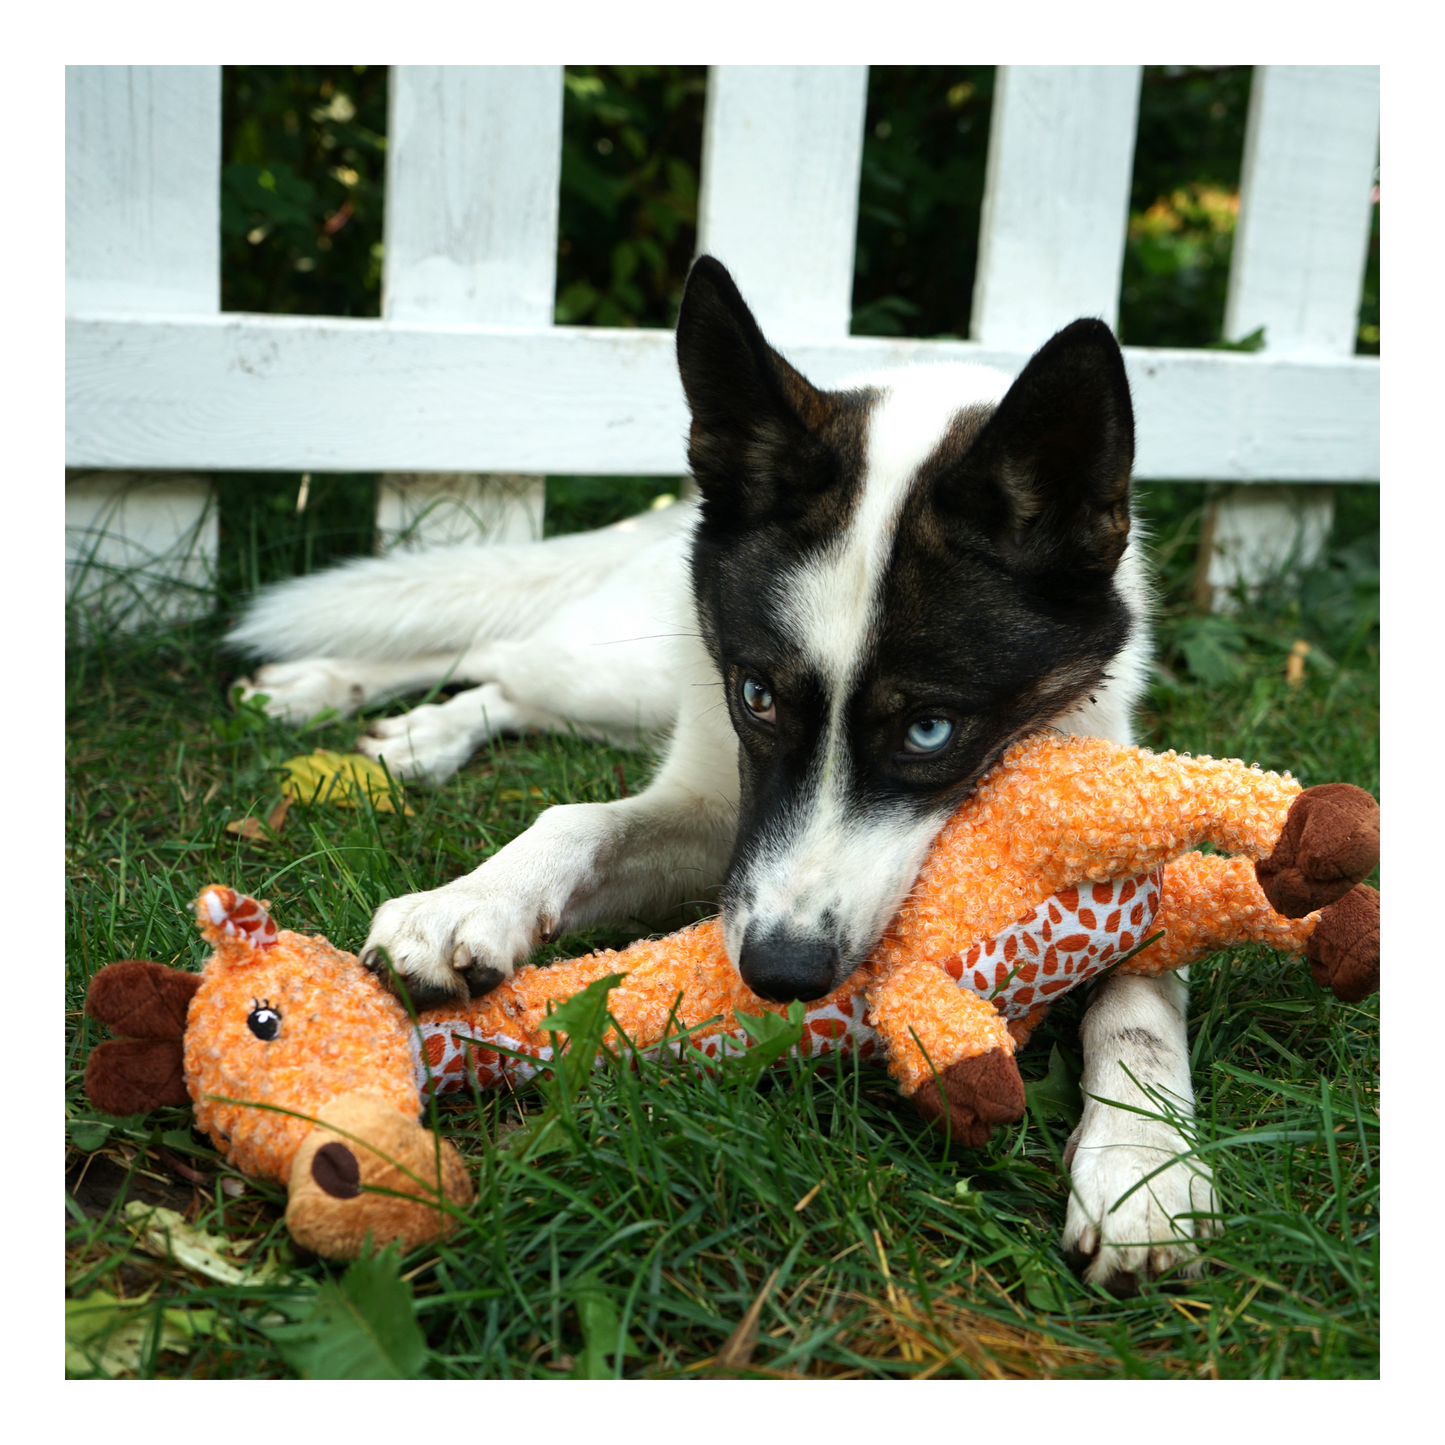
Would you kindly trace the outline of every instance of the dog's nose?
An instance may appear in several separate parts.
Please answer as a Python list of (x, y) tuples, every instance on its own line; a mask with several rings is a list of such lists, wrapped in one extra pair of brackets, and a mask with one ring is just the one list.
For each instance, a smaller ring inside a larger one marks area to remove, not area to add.
[(751, 931), (745, 936), (738, 967), (743, 981), (757, 995), (772, 1002), (811, 1001), (832, 991), (840, 956), (839, 948), (831, 944), (793, 937), (778, 932), (757, 937)]

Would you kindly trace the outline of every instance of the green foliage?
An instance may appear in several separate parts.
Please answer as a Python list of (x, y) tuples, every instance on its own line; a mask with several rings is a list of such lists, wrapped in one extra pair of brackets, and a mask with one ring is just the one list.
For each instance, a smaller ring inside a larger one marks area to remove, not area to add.
[(556, 1072), (564, 1107), (570, 1105), (592, 1076), (595, 1060), (608, 1024), (607, 1004), (610, 992), (626, 975), (615, 973), (598, 979), (553, 1009), (548, 1018), (548, 1029), (566, 1036), (566, 1051)]
[[(1065, 996), (1021, 1055), (1030, 1116), (980, 1150), (946, 1149), (876, 1067), (788, 1059), (746, 1088), (723, 1066), (709, 1074), (663, 1062), (598, 1071), (549, 1125), (544, 1084), (442, 1105), (440, 1122), (478, 1180), (479, 1199), (452, 1240), (406, 1260), (412, 1298), (399, 1317), (416, 1321), (428, 1353), (415, 1369), (429, 1378), (686, 1377), (704, 1371), (777, 1270), (758, 1328), (753, 1373), (811, 1377), (1013, 1376), (1271, 1378), (1371, 1376), (1378, 1372), (1378, 1001), (1343, 1006), (1315, 988), (1304, 968), (1260, 949), (1243, 949), (1195, 965), (1190, 1038), (1207, 1155), (1218, 1171), (1227, 1231), (1209, 1250), (1216, 1272), (1189, 1284), (1179, 1309), (1152, 1291), (1136, 1301), (1108, 1301), (1081, 1283), (1058, 1253), (1067, 1194), (1058, 1162), (1072, 1122), (1082, 998)], [(209, 1182), (173, 1201), (257, 1262), (284, 1244), (282, 1191), (251, 1180), (238, 1200), (218, 1186), (237, 1180), (179, 1109), (96, 1128), (80, 1087), (86, 1058), (101, 1032), (79, 1013), (86, 978), (114, 957), (152, 957), (194, 967), (204, 955), (187, 904), (213, 878), (268, 897), (282, 923), (355, 948), (382, 898), (456, 878), (529, 825), (549, 801), (607, 801), (646, 776), (637, 757), (571, 738), (508, 740), (482, 752), (443, 789), (408, 788), (415, 816), (295, 805), (279, 838), (252, 844), (225, 832), (224, 823), (275, 803), (277, 763), (317, 746), (345, 750), (375, 714), (297, 732), (271, 719), (233, 729), (213, 620), (146, 639), (105, 637), (69, 655), (66, 955), (67, 959), (68, 1281), (75, 1298), (156, 1289), (149, 1309), (183, 1309), (211, 1324), (199, 1338), (158, 1335), (130, 1366), (139, 1375), (264, 1378), (377, 1365), (364, 1310), (324, 1264), (293, 1262), (290, 1282), (221, 1287), (172, 1264), (138, 1258), (119, 1209), (126, 1194), (176, 1177), (156, 1148), (185, 1161)], [(1206, 687), (1173, 654), (1177, 686), (1157, 685), (1143, 724), (1147, 741), (1289, 767), (1307, 782), (1339, 778), (1378, 788), (1378, 673), (1371, 650), (1334, 648), (1335, 670), (1309, 668), (1297, 694), (1283, 682), (1284, 645), (1266, 649), (1254, 634), (1291, 636), (1290, 616), (1261, 608), (1244, 615), (1239, 677)], [(1362, 549), (1373, 514), (1365, 487), (1342, 495), (1331, 556)], [(1162, 486), (1143, 496), (1163, 552), (1203, 487), (1167, 511)], [(628, 943), (635, 931), (614, 927), (558, 939), (543, 959)], [(1165, 613), (1188, 606), (1188, 547), (1166, 560)], [(316, 1325), (290, 1364), (271, 1335), (276, 1315)]]
[(305, 510), (297, 511), (302, 482), (300, 474), (222, 473), (214, 475), (220, 528), (218, 551), (218, 589), (223, 600), (236, 600), (264, 584), (312, 571), (347, 557), (372, 551), (378, 479), (372, 474), (312, 473), (307, 488)]
[(385, 66), (227, 66), (222, 69), (222, 305), (224, 310), (370, 316), (379, 315), (387, 71)]
[(678, 497), (683, 485), (682, 477), (636, 476), (547, 476), (543, 535), (550, 536), (600, 527), (647, 509), (664, 496)]
[(1372, 223), (1363, 282), (1356, 354), (1380, 355), (1380, 217), (1378, 171), (1372, 195)]
[(861, 176), (853, 306), (852, 332), (859, 335), (968, 336), (995, 67), (870, 67)]
[(427, 1357), (426, 1342), (416, 1321), (411, 1287), (400, 1277), (399, 1259), (390, 1249), (352, 1261), (340, 1280), (324, 1279), (312, 1296), (288, 1297), (282, 1306), (293, 1322), (266, 1329), (283, 1360), (304, 1379), (365, 1380), (417, 1378)]
[(622, 1373), (623, 1358), (640, 1354), (632, 1338), (623, 1333), (617, 1305), (598, 1272), (594, 1270), (586, 1273), (568, 1289), (567, 1296), (575, 1305), (583, 1344), (570, 1377), (574, 1379), (618, 1379)]
[(748, 1037), (750, 1045), (742, 1056), (722, 1059), (721, 1068), (741, 1086), (748, 1087), (756, 1083), (763, 1071), (778, 1061), (802, 1039), (805, 1006), (796, 1000), (787, 1006), (786, 1016), (765, 1010), (755, 1016), (740, 1010), (737, 1014), (738, 1022)]
[(1144, 71), (1121, 294), (1119, 336), (1127, 345), (1202, 346), (1221, 339), (1252, 67), (1149, 66)]
[[(1212, 491), (1203, 484), (1172, 483), (1140, 486), (1138, 504), (1148, 530), (1161, 589), (1156, 628), (1156, 702), (1172, 711), (1171, 699), (1194, 696), (1193, 683), (1213, 691), (1250, 688), (1249, 716), (1260, 708), (1293, 707), (1296, 694), (1285, 682), (1285, 663), (1297, 639), (1311, 644), (1306, 663), (1308, 673), (1328, 681), (1334, 696), (1367, 695), (1376, 684), (1379, 651), (1380, 523), (1378, 486), (1335, 486), (1335, 522), (1324, 553), (1316, 565), (1263, 587), (1238, 612), (1201, 613), (1193, 600), (1200, 528)], [(1287, 760), (1267, 766), (1291, 766)]]
[(565, 78), (556, 321), (566, 324), (669, 327), (674, 324), (684, 281), (695, 250), (705, 70), (696, 66), (568, 66)]
[(1070, 1065), (1055, 1042), (1050, 1051), (1047, 1072), (1043, 1079), (1025, 1086), (1028, 1108), (1038, 1117), (1044, 1119), (1060, 1119), (1071, 1129), (1078, 1123), (1082, 1110), (1082, 1097), (1078, 1083), (1082, 1069), (1076, 1064)]

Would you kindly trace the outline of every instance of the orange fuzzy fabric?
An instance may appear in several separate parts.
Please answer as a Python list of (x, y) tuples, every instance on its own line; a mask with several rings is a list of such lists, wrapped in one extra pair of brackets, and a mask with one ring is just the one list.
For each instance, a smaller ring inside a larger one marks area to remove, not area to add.
[(1151, 753), (1098, 739), (1043, 732), (1016, 743), (943, 827), (910, 895), (873, 956), (885, 974), (917, 957), (945, 959), (1002, 930), (1053, 894), (1075, 883), (1141, 875), (1207, 841), (1225, 852), (1257, 859), (1270, 855), (1300, 784), (1292, 778), (1229, 761)]
[[(870, 959), (840, 988), (810, 1008), (848, 1004), (861, 992), (886, 1048), (890, 1071), (909, 1095), (935, 1071), (996, 1047), (1010, 1054), (1043, 1015), (1040, 1009), (1010, 1029), (987, 1001), (945, 978), (938, 964), (995, 934), (1068, 885), (1147, 873), (1204, 841), (1248, 855), (1237, 865), (1253, 879), (1252, 859), (1269, 855), (1300, 785), (1295, 780), (1230, 761), (1151, 753), (1101, 740), (1045, 732), (1015, 743), (943, 828), (911, 893)], [(643, 1049), (659, 1041), (679, 992), (678, 1021), (688, 1027), (720, 1013), (724, 1033), (735, 1028), (734, 1010), (785, 1012), (760, 1000), (741, 983), (723, 948), (721, 925), (715, 919), (673, 935), (549, 967), (526, 967), (467, 1012), (472, 1028), (540, 1034), (548, 1000), (559, 1002), (606, 973), (629, 974), (609, 1002), (625, 1033)], [(1260, 895), (1206, 870), (1194, 876), (1203, 890), (1196, 900), (1175, 889), (1172, 916), (1180, 933), (1160, 965), (1144, 951), (1137, 972), (1176, 967), (1210, 949), (1258, 935)], [(1308, 931), (1279, 920), (1280, 947), (1299, 948)], [(1237, 907), (1245, 912), (1238, 929), (1230, 932), (1228, 911)]]
[(1121, 973), (1155, 976), (1183, 966), (1209, 952), (1246, 943), (1261, 943), (1283, 952), (1301, 952), (1319, 920), (1318, 911), (1296, 920), (1275, 914), (1257, 881), (1252, 859), (1190, 853), (1170, 863), (1164, 871), (1161, 901), (1151, 932), (1165, 935), (1119, 968)]
[[(530, 1044), (546, 1040), (545, 1022), (549, 1004), (559, 1004), (599, 978), (612, 973), (626, 973), (626, 980), (609, 994), (609, 1010), (628, 1039), (643, 1050), (658, 1043), (668, 1030), (670, 1014), (685, 1029), (721, 1015), (720, 1032), (737, 1029), (736, 1010), (755, 1016), (764, 1010), (785, 1016), (788, 1006), (764, 1001), (745, 986), (726, 955), (720, 920), (715, 917), (660, 939), (640, 940), (620, 950), (602, 950), (581, 958), (545, 966), (523, 965), (510, 979), (466, 1009), (464, 1019), (477, 1032), (508, 1033)], [(812, 1011), (831, 1005), (852, 1016), (862, 974), (856, 974), (834, 992), (808, 1006)], [(610, 1026), (603, 1040), (614, 1048), (621, 1040)]]
[[(282, 930), (273, 946), (260, 950), (211, 926), (200, 909), (202, 932), (217, 949), (188, 1008), (183, 1063), (197, 1123), (242, 1172), (285, 1182), (297, 1149), (313, 1126), (305, 1120), (212, 1097), (272, 1105), (315, 1118), (337, 1096), (359, 1089), (381, 1096), (410, 1119), (420, 1114), (412, 1028), (403, 1010), (350, 955), (323, 938)], [(282, 1016), (279, 1037), (267, 1043), (254, 1034), (246, 1021), (254, 1005), (263, 1001)]]
[(1016, 1043), (1004, 1019), (987, 1000), (941, 976), (936, 962), (919, 959), (900, 967), (866, 990), (870, 1017), (886, 1044), (889, 1071), (909, 1097), (919, 1086), (954, 1063), (997, 1049), (1011, 1057)]

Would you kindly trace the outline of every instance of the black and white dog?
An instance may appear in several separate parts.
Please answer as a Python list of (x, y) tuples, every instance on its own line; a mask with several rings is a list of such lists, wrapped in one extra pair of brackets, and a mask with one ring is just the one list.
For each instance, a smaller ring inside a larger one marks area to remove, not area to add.
[[(274, 660), (249, 683), (276, 713), (303, 720), (327, 705), (342, 711), (449, 678), (478, 686), (375, 726), (359, 746), (401, 774), (444, 779), (494, 733), (569, 727), (624, 743), (670, 726), (667, 754), (648, 789), (621, 802), (556, 806), (469, 876), (380, 907), (362, 954), (374, 967), (387, 955), (422, 1002), (494, 988), (543, 937), (601, 921), (660, 918), (719, 884), (728, 953), (751, 989), (773, 1000), (820, 998), (862, 962), (907, 893), (935, 832), (1009, 743), (1042, 725), (1126, 742), (1147, 663), (1147, 587), (1130, 523), (1133, 414), (1121, 353), (1104, 323), (1081, 319), (1048, 341), (1014, 381), (978, 366), (925, 366), (868, 376), (837, 392), (816, 389), (768, 344), (724, 267), (706, 256), (692, 268), (677, 327), (678, 364), (692, 416), (689, 457), (700, 497), (597, 532), (527, 546), (458, 548), (370, 559), (283, 585), (255, 599), (230, 641)], [(1088, 1276), (1118, 1291), (1190, 1261), (1215, 1203), (1207, 1170), (1182, 1161), (1129, 1190), (1187, 1146), (1177, 1119), (1192, 1112), (1181, 980), (1112, 977), (1100, 987), (1083, 1024), (1085, 1113), (1074, 1139), (1065, 1247), (1088, 1261)], [(1174, 1125), (1104, 1100), (1157, 1113), (1159, 1097), (1171, 1101)]]

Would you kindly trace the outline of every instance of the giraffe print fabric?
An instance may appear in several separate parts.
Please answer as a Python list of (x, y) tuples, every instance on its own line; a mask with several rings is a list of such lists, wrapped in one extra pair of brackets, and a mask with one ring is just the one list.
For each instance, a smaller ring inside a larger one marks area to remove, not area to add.
[[(940, 969), (958, 987), (991, 1004), (1004, 1021), (1036, 1024), (1039, 1005), (1099, 974), (1145, 940), (1159, 905), (1162, 869), (1148, 875), (1067, 889), (1052, 896), (1004, 931), (943, 962)], [(550, 1044), (463, 1020), (422, 1017), (415, 1055), (419, 1087), (443, 1094), (522, 1083), (544, 1069), (554, 1056)], [(803, 1035), (793, 1054), (853, 1053), (867, 1061), (885, 1046), (862, 994), (844, 988), (805, 1008)], [(694, 1040), (698, 1052), (708, 1060), (741, 1055), (749, 1038), (741, 1028), (721, 1028)], [(657, 1058), (666, 1048), (675, 1058), (684, 1052), (681, 1042), (673, 1040), (644, 1051)], [(736, 1004), (753, 1013), (770, 1006), (743, 991)], [(629, 949), (607, 956), (624, 972)], [(916, 1087), (922, 1072), (903, 1081)], [(925, 1059), (924, 1068), (938, 1067), (937, 1061)]]

